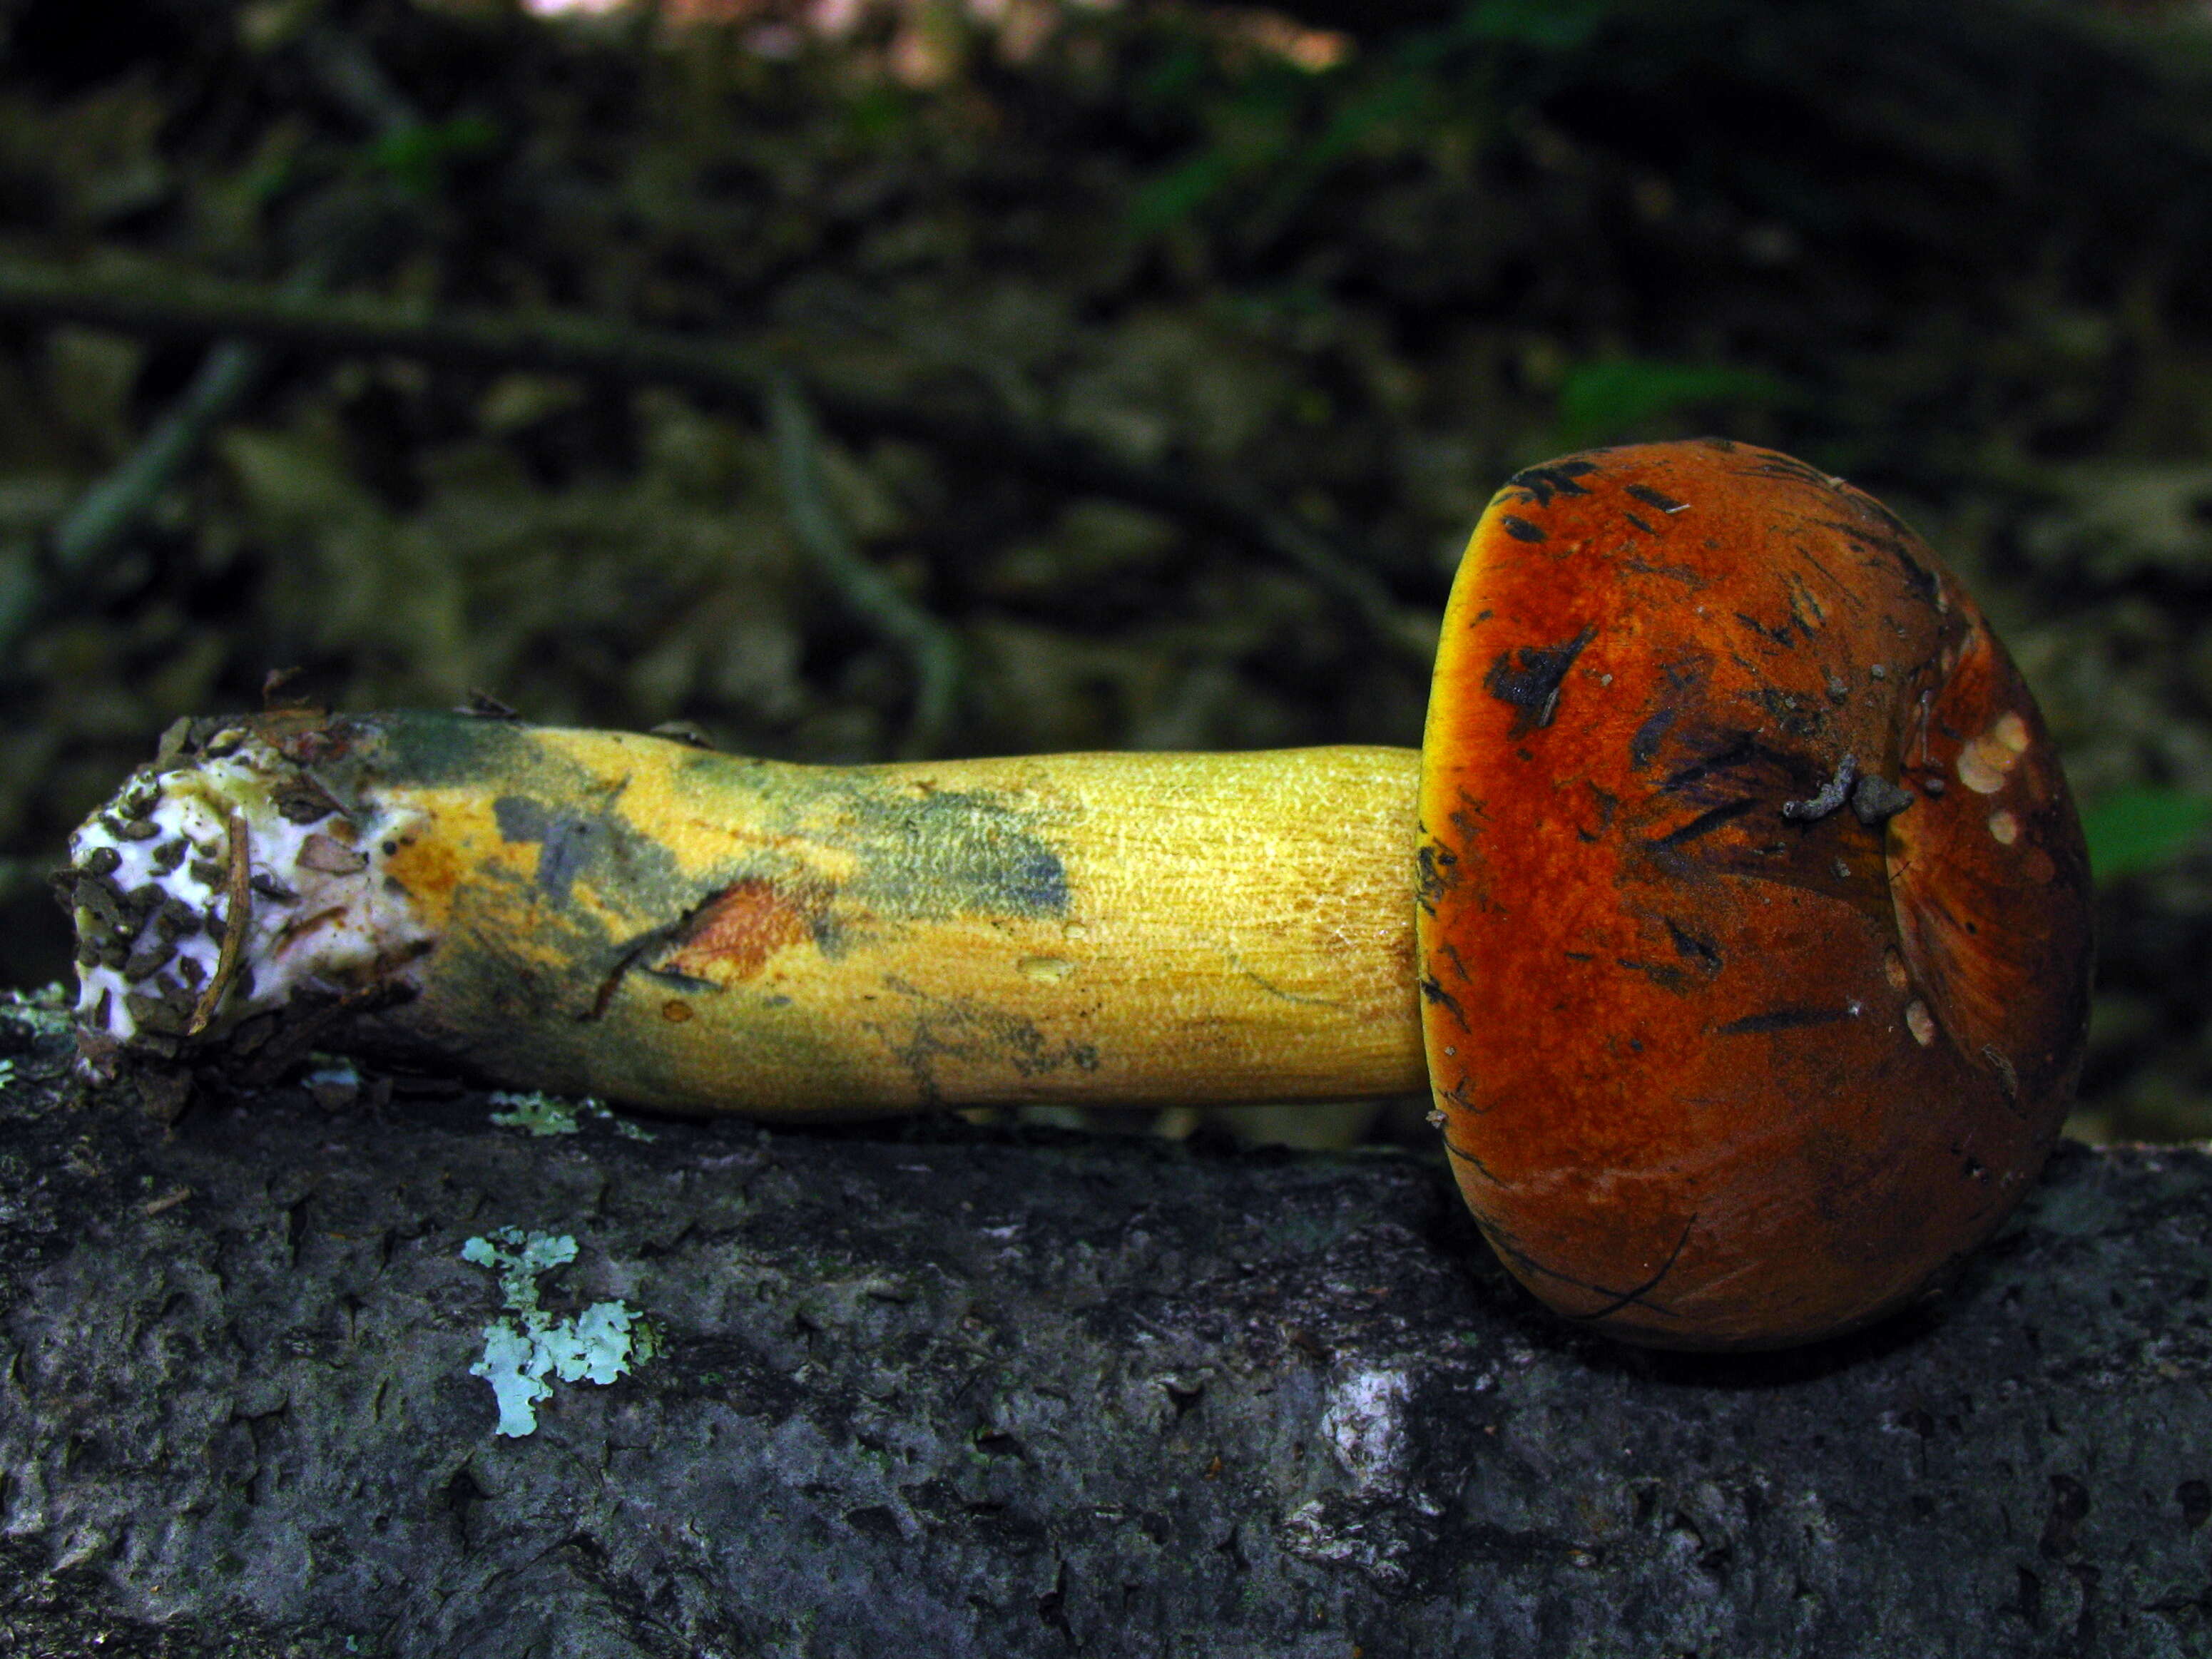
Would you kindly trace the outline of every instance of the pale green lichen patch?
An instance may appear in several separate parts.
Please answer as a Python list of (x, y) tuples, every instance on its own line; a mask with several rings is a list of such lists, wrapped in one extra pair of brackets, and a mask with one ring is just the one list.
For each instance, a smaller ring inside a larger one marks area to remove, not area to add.
[(538, 1092), (492, 1091), (487, 1097), (492, 1104), (507, 1109), (492, 1113), (489, 1121), (496, 1126), (523, 1129), (533, 1136), (579, 1133), (578, 1108), (597, 1103), (571, 1099)]
[(571, 1318), (557, 1319), (539, 1304), (538, 1278), (575, 1259), (575, 1238), (508, 1226), (464, 1243), (463, 1259), (495, 1272), (505, 1307), (514, 1316), (484, 1327), (485, 1352), (470, 1371), (491, 1383), (499, 1408), (498, 1435), (520, 1437), (533, 1432), (537, 1425), (536, 1407), (552, 1395), (551, 1378), (607, 1385), (654, 1355), (656, 1346), (650, 1324), (620, 1301), (596, 1303)]
[(301, 1075), (301, 1081), (309, 1086), (323, 1085), (334, 1087), (357, 1088), (363, 1083), (362, 1074), (353, 1060), (347, 1056), (316, 1051), (309, 1055), (311, 1068)]
[(496, 1126), (522, 1129), (534, 1136), (580, 1133), (582, 1117), (602, 1121), (622, 1137), (643, 1142), (653, 1141), (655, 1135), (631, 1120), (617, 1114), (594, 1097), (567, 1097), (536, 1091), (493, 1091), (486, 1097), (492, 1104), (507, 1109), (491, 1114), (490, 1121)]
[(56, 1037), (70, 1035), (74, 1024), (73, 1006), (74, 1000), (69, 988), (58, 981), (36, 989), (0, 992), (0, 1016), (26, 1026), (40, 1036)]
[[(38, 989), (0, 991), (0, 1018), (27, 1032), (35, 1045), (66, 1041), (74, 1029), (73, 994), (68, 988), (57, 982)], [(49, 1050), (0, 1060), (0, 1091), (20, 1083), (52, 1079), (67, 1063)]]

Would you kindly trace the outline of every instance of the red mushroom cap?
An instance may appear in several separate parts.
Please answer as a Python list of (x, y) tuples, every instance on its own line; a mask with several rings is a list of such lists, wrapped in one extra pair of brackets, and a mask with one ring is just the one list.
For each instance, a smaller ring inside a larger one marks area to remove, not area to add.
[(1497, 495), (1473, 536), (1447, 611), (1424, 753), (1419, 933), (1429, 1066), (1459, 1185), (1500, 1259), (1533, 1291), (1566, 1316), (1639, 1344), (1713, 1348), (1784, 1346), (1845, 1330), (1910, 1302), (1996, 1227), (2039, 1169), (2065, 1115), (2086, 1034), (2091, 953), (2087, 852), (2057, 757), (2029, 691), (1975, 605), (1910, 530), (1869, 496), (1778, 453), (1705, 440), (1592, 452), (1522, 471)]

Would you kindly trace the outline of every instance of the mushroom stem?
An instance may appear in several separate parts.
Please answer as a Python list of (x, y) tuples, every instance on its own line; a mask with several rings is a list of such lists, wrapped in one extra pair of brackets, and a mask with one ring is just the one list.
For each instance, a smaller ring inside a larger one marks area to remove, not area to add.
[[(815, 1115), (1009, 1102), (1323, 1099), (1419, 1090), (1425, 1082), (1408, 889), (1419, 757), (1404, 749), (1346, 747), (1240, 754), (1098, 754), (831, 769), (728, 757), (658, 737), (551, 729), (465, 716), (412, 714), (326, 719), (290, 713), (200, 727), (184, 750), (135, 778), (73, 846), (88, 1053), (99, 1065), (122, 1048), (170, 1053), (199, 1025), (251, 1045), (270, 1021), (314, 1018), (344, 994), (343, 1024), (315, 1040), (403, 1061), (457, 1065), (501, 1082), (682, 1110)], [(240, 844), (252, 876), (244, 928), (229, 930)]]

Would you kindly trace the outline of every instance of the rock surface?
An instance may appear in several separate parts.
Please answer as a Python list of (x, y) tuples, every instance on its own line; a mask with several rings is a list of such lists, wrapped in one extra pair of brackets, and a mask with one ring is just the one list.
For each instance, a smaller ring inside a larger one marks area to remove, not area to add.
[[(2022, 1214), (1939, 1304), (1821, 1349), (1732, 1361), (1638, 1353), (1575, 1332), (1537, 1310), (1484, 1256), (1441, 1169), (1409, 1157), (1213, 1154), (1158, 1142), (994, 1135), (950, 1124), (815, 1133), (653, 1121), (647, 1143), (588, 1113), (572, 1134), (496, 1126), (481, 1093), (291, 1089), (194, 1109), (166, 1133), (130, 1101), (71, 1095), (63, 1044), (12, 1012), (0, 1024), (0, 1652), (198, 1655), (1239, 1655), (2190, 1656), (2212, 1651), (2212, 1164), (2201, 1149), (2063, 1150)], [(616, 1300), (651, 1322), (659, 1352), (609, 1384), (553, 1382), (530, 1435), (504, 1437), (480, 1360), (501, 1291), (462, 1246), (505, 1226), (575, 1239), (576, 1258), (536, 1281), (550, 1318)]]

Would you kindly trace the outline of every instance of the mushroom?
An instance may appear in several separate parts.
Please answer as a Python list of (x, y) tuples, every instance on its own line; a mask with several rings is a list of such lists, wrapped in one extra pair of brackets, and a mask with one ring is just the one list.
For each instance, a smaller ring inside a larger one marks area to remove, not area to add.
[(313, 1045), (672, 1110), (818, 1115), (1000, 1102), (1315, 1100), (1432, 1087), (1445, 1147), (1477, 1224), (1510, 1272), (1569, 1319), (1638, 1344), (1735, 1349), (1808, 1341), (1870, 1321), (1917, 1297), (1996, 1226), (2033, 1176), (2063, 1121), (2085, 1036), (2089, 952), (2085, 848), (2056, 756), (2029, 693), (1972, 603), (1896, 518), (1841, 482), (1775, 453), (1712, 441), (1595, 451), (1518, 473), (1477, 526), (1447, 611), (1424, 751), (1348, 747), (1233, 755), (1089, 755), (827, 769), (742, 759), (652, 736), (534, 728), (501, 717), (288, 712), (185, 724), (74, 840), (66, 884), (80, 933), (80, 1047), (91, 1070), (276, 1062)]

